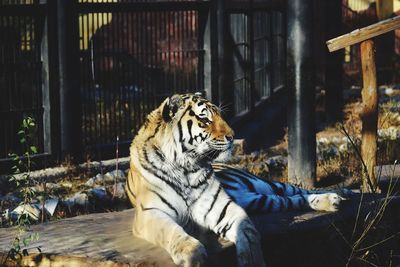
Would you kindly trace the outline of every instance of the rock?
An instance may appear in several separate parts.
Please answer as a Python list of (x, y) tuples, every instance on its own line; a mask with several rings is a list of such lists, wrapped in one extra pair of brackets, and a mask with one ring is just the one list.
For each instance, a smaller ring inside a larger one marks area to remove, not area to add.
[(73, 195), (74, 196), (69, 197), (64, 200), (63, 201), (64, 204), (70, 209), (74, 207), (76, 205), (80, 206), (85, 207), (89, 204), (88, 197), (88, 196), (86, 193), (78, 192)]
[(29, 204), (23, 204), (14, 209), (10, 214), (10, 218), (15, 219), (17, 219), (19, 215), (26, 214), (32, 219), (36, 221), (38, 221), (40, 217), (41, 212), (39, 207), (37, 206), (39, 205)]
[(348, 149), (348, 144), (346, 143), (342, 144), (339, 146), (339, 152), (342, 153), (346, 152), (350, 149)]
[(399, 138), (400, 138), (400, 129), (399, 129), (396, 127), (390, 126), (392, 127), (390, 127), (386, 129), (378, 129), (378, 135), (380, 139), (384, 139), (395, 140)]
[(108, 195), (106, 190), (105, 187), (95, 187), (97, 188), (90, 189), (88, 192), (88, 194), (94, 196), (95, 198), (103, 201), (108, 199)]
[(10, 202), (13, 203), (17, 203), (21, 202), (21, 199), (15, 195), (16, 194), (9, 192), (11, 193), (6, 194), (5, 196), (1, 196), (0, 199), (0, 201)]
[(277, 156), (275, 156), (268, 158), (266, 162), (269, 167), (276, 167), (280, 165), (281, 166), (286, 166), (288, 162), (288, 161), (287, 157), (279, 155)]
[(61, 188), (61, 185), (54, 183), (49, 182), (47, 183), (46, 184), (46, 189), (53, 191), (58, 190)]
[(99, 173), (100, 174), (98, 174), (94, 177), (93, 177), (95, 185), (96, 184), (103, 184), (105, 182), (104, 175)]
[(60, 183), (61, 186), (65, 188), (71, 189), (73, 185), (72, 184), (72, 183), (68, 181), (64, 181)]
[(233, 155), (244, 155), (246, 153), (247, 149), (247, 145), (245, 139), (234, 139), (233, 146)]
[(59, 199), (49, 199), (45, 201), (44, 207), (47, 213), (51, 216), (53, 216), (54, 213), (59, 201), (57, 200)]
[(85, 185), (89, 187), (93, 187), (95, 183), (95, 179), (97, 178), (93, 177), (89, 179), (88, 180), (85, 184)]
[(114, 178), (115, 179), (118, 181), (124, 181), (126, 180), (126, 176), (123, 171), (119, 169), (118, 171), (116, 170), (108, 172), (104, 175), (104, 178), (105, 182), (114, 182)]
[[(115, 193), (114, 197), (119, 199), (124, 200), (127, 198), (125, 190), (125, 183), (121, 182), (120, 182), (116, 184)], [(112, 190), (111, 193), (114, 194), (114, 186), (112, 186), (111, 189)]]
[(250, 172), (255, 175), (261, 177), (267, 177), (269, 173), (269, 169), (267, 164), (262, 162), (258, 162), (260, 163), (252, 163), (248, 164), (248, 168), (249, 172)]

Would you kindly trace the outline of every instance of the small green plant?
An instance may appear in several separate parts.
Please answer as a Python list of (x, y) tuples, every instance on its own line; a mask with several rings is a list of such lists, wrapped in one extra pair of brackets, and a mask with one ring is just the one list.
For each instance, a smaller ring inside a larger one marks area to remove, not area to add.
[(36, 240), (39, 238), (38, 233), (33, 233), (26, 236), (24, 234), (31, 224), (31, 222), (28, 214), (31, 203), (36, 193), (31, 187), (31, 171), (34, 165), (32, 158), (33, 155), (38, 153), (38, 149), (33, 143), (36, 127), (35, 121), (31, 116), (23, 119), (22, 124), (18, 132), (19, 141), (24, 151), (21, 156), (15, 153), (9, 154), (14, 163), (12, 169), (12, 174), (10, 177), (10, 181), (15, 184), (16, 190), (18, 190), (21, 200), (20, 206), (22, 207), (22, 211), (18, 215), (14, 223), (11, 219), (11, 224), (16, 226), (16, 235), (6, 256), (1, 264), (4, 267), (9, 259), (15, 262), (20, 266), (21, 264), (22, 257), (27, 254), (27, 251), (22, 249), (22, 245), (26, 246), (31, 242)]

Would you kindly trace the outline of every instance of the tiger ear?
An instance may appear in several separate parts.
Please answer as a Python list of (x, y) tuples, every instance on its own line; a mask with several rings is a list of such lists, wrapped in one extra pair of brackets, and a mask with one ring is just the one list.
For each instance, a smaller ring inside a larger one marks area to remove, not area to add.
[(182, 98), (181, 95), (176, 94), (168, 98), (167, 98), (164, 104), (163, 110), (162, 112), (162, 116), (165, 122), (170, 122), (177, 112), (183, 105), (184, 103)]

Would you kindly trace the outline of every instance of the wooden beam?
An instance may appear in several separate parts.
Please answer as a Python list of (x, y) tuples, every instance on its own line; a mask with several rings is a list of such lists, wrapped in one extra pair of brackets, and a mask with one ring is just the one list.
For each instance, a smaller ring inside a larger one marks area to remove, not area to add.
[(400, 16), (396, 16), (396, 17), (385, 20), (379, 22), (366, 27), (355, 30), (349, 33), (335, 38), (327, 41), (326, 43), (330, 52), (332, 52), (354, 44), (356, 44), (366, 40), (380, 35), (396, 29), (400, 27)]

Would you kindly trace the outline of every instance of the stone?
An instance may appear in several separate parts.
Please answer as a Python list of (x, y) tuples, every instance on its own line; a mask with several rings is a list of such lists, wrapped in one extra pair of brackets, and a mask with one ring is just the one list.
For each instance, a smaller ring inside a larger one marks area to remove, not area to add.
[[(116, 185), (114, 198), (115, 197), (119, 199), (123, 200), (127, 199), (127, 196), (125, 190), (125, 183), (121, 182), (117, 183)], [(111, 192), (113, 195), (114, 191), (114, 186), (112, 186), (111, 189), (112, 190)]]
[(72, 184), (72, 183), (68, 181), (64, 181), (60, 183), (61, 186), (68, 189), (71, 189), (73, 185)]
[(93, 177), (89, 179), (88, 180), (85, 184), (85, 185), (89, 187), (93, 187), (95, 183), (95, 179), (97, 178)]
[(38, 206), (40, 205), (30, 204), (22, 204), (24, 205), (20, 205), (16, 208), (10, 213), (10, 218), (14, 220), (18, 218), (19, 215), (25, 214), (29, 216), (29, 218), (34, 219), (32, 220), (38, 221), (40, 217), (41, 212), (39, 207)]
[(108, 199), (109, 198), (106, 190), (104, 186), (100, 187), (96, 187), (88, 191), (88, 194), (95, 197), (95, 198), (99, 200), (103, 200), (103, 201)]
[(52, 190), (59, 190), (61, 187), (62, 186), (56, 183), (53, 183), (49, 182), (47, 183), (46, 184), (46, 189), (54, 191)]
[(287, 157), (279, 155), (275, 156), (268, 158), (266, 162), (268, 166), (272, 167), (276, 167), (280, 165), (281, 166), (286, 166), (288, 162), (288, 161)]
[(119, 169), (120, 170), (116, 170), (108, 172), (104, 175), (104, 178), (105, 182), (111, 183), (109, 182), (114, 182), (114, 178), (115, 179), (118, 181), (124, 181), (126, 180), (126, 176), (123, 171)]
[(53, 215), (55, 211), (59, 201), (57, 200), (59, 199), (48, 199), (45, 201), (44, 208), (49, 215), (52, 216), (53, 216)]
[(81, 192), (77, 192), (72, 196), (68, 197), (62, 201), (69, 209), (73, 208), (76, 205), (80, 206), (85, 207), (89, 204), (88, 199), (88, 195), (85, 193)]

